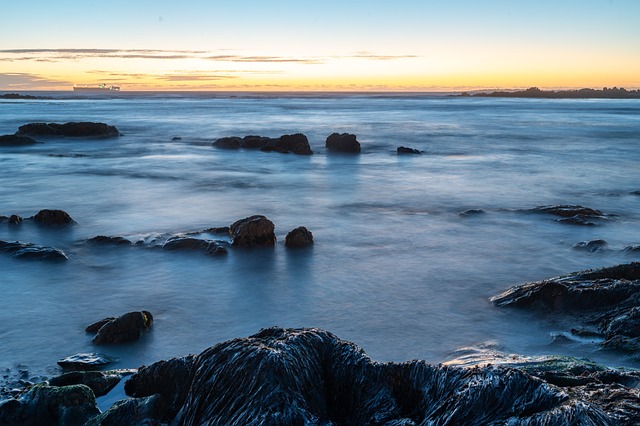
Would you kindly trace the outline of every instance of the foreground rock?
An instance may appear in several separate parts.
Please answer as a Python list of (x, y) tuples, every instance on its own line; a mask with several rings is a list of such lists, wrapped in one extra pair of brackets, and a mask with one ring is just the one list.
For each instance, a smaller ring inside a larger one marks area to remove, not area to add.
[(629, 353), (636, 357), (640, 356), (640, 262), (604, 268), (587, 270), (541, 281), (515, 286), (491, 299), (492, 304), (501, 307), (513, 307), (548, 310), (560, 314), (578, 314), (583, 321), (570, 331), (576, 335), (599, 336), (603, 338), (602, 347)]
[(241, 148), (248, 149), (259, 149), (265, 152), (269, 152), (273, 151), (283, 153), (292, 153), (300, 155), (309, 155), (313, 154), (307, 138), (304, 134), (299, 133), (290, 135), (283, 135), (278, 138), (274, 138), (259, 136), (246, 136), (242, 138), (236, 136), (220, 138), (213, 143), (213, 146), (224, 149), (237, 149)]
[(48, 380), (49, 385), (58, 387), (82, 384), (88, 386), (97, 397), (106, 395), (111, 390), (122, 380), (124, 374), (132, 374), (131, 370), (115, 370), (113, 371), (73, 371), (65, 373), (59, 376), (54, 377)]
[(264, 216), (260, 215), (255, 215), (237, 221), (230, 225), (229, 229), (229, 233), (232, 239), (232, 246), (243, 248), (266, 247), (271, 247), (275, 245), (276, 241), (276, 237), (274, 232), (275, 226), (271, 221)]
[(41, 225), (50, 226), (68, 225), (76, 223), (71, 217), (68, 213), (62, 210), (50, 209), (42, 209), (35, 215), (32, 218), (35, 222)]
[(136, 312), (130, 312), (116, 318), (110, 317), (99, 321), (86, 327), (85, 331), (93, 333), (98, 332), (92, 340), (93, 344), (114, 344), (130, 342), (138, 339), (144, 331), (146, 331), (153, 325), (153, 317), (149, 311), (138, 311)]
[(96, 370), (113, 362), (114, 361), (105, 355), (94, 353), (78, 353), (61, 359), (57, 362), (59, 366), (65, 370), (78, 371)]
[(15, 135), (28, 136), (38, 136), (51, 137), (55, 136), (68, 137), (81, 137), (104, 138), (119, 137), (120, 133), (115, 126), (108, 125), (104, 123), (94, 122), (69, 122), (64, 124), (54, 123), (30, 123), (19, 127), (18, 131)]
[(345, 133), (341, 134), (337, 133), (334, 133), (327, 137), (325, 144), (327, 151), (337, 152), (354, 153), (361, 153), (361, 148), (360, 143), (356, 140), (356, 135), (352, 134)]
[(598, 210), (578, 205), (553, 205), (549, 206), (541, 206), (528, 210), (535, 213), (543, 213), (561, 217), (555, 221), (563, 223), (578, 225), (592, 226), (597, 224), (597, 221), (608, 218), (604, 213)]
[(65, 261), (69, 259), (62, 250), (51, 247), (42, 246), (31, 243), (18, 241), (12, 242), (0, 241), (0, 252), (4, 252), (9, 254), (13, 257), (21, 259), (29, 259), (53, 261)]
[(285, 242), (285, 246), (291, 248), (299, 248), (306, 247), (310, 246), (314, 244), (313, 238), (313, 234), (305, 227), (301, 226), (292, 230), (286, 235)]
[(38, 142), (34, 139), (28, 136), (18, 135), (0, 135), (0, 146), (23, 146), (37, 144)]
[[(144, 421), (149, 421), (149, 413), (155, 412), (155, 420), (184, 426), (205, 424), (228, 425), (258, 424), (271, 425), (343, 425), (492, 424), (567, 425), (581, 424), (616, 425), (632, 424), (636, 419), (640, 398), (637, 391), (618, 384), (603, 384), (599, 387), (577, 386), (570, 389), (557, 387), (516, 368), (500, 367), (465, 368), (430, 365), (421, 361), (401, 363), (378, 363), (370, 360), (360, 348), (320, 329), (292, 329), (270, 328), (244, 339), (236, 339), (213, 346), (198, 355), (162, 361), (141, 369), (125, 383), (125, 392), (140, 402), (122, 404), (144, 412)], [(140, 424), (140, 419), (131, 417), (131, 408), (113, 407), (107, 414), (112, 419), (125, 418), (132, 424)], [(150, 397), (153, 405), (144, 411)], [(618, 399), (627, 403), (615, 404)]]

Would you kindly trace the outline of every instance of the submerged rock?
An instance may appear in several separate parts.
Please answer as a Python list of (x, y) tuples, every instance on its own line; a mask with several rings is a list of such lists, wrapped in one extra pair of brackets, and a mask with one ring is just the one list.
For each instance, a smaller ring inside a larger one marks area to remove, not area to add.
[(81, 371), (94, 370), (109, 364), (113, 362), (113, 360), (105, 355), (94, 353), (79, 353), (62, 359), (57, 362), (60, 367), (67, 370)]
[(423, 153), (419, 150), (412, 148), (401, 146), (400, 145), (397, 149), (397, 154), (420, 154)]
[(87, 242), (96, 244), (111, 245), (117, 245), (128, 246), (133, 245), (131, 241), (123, 237), (117, 236), (108, 236), (101, 235), (90, 238)]
[(37, 144), (38, 142), (34, 139), (28, 136), (20, 135), (0, 135), (0, 146), (23, 146)]
[(602, 347), (640, 355), (640, 344), (636, 339), (640, 337), (640, 262), (604, 268), (587, 270), (541, 281), (515, 286), (490, 299), (493, 304), (500, 307), (513, 307), (550, 310), (559, 313), (579, 313), (581, 318), (596, 327), (599, 334), (603, 339)]
[(15, 215), (11, 215), (8, 219), (8, 223), (11, 225), (19, 224), (22, 223), (23, 219), (23, 218), (19, 216), (14, 214)]
[(0, 241), (0, 251), (10, 254), (13, 257), (23, 259), (30, 259), (54, 261), (65, 261), (69, 259), (62, 250), (51, 247), (42, 246), (31, 243), (17, 241), (11, 242)]
[(0, 403), (0, 425), (5, 426), (36, 426), (49, 425), (72, 426), (82, 426), (89, 420), (100, 414), (92, 389), (84, 385), (77, 385), (58, 387), (53, 386), (37, 385), (22, 393), (18, 399), (12, 399)]
[(585, 241), (574, 244), (573, 247), (574, 249), (585, 250), (591, 252), (595, 252), (604, 250), (608, 244), (605, 240), (597, 239), (598, 240)]
[(465, 217), (469, 217), (483, 215), (487, 213), (484, 210), (480, 209), (470, 209), (459, 213), (459, 216)]
[(162, 247), (166, 250), (194, 250), (201, 251), (207, 254), (215, 255), (217, 256), (227, 254), (226, 248), (216, 241), (206, 240), (188, 237), (174, 237), (167, 240)]
[(561, 223), (590, 226), (596, 225), (596, 223), (592, 221), (593, 219), (598, 220), (606, 219), (607, 217), (604, 213), (598, 210), (578, 205), (554, 205), (550, 206), (541, 206), (528, 210), (535, 213), (543, 213), (557, 216), (561, 218), (556, 220)]
[(264, 216), (260, 215), (255, 215), (237, 221), (230, 225), (229, 232), (232, 239), (232, 246), (245, 248), (262, 247), (270, 247), (275, 245), (276, 241), (276, 237), (274, 232), (275, 226), (271, 221)]
[(70, 216), (68, 213), (62, 210), (50, 209), (42, 209), (35, 215), (32, 218), (35, 222), (41, 225), (51, 225), (55, 226), (62, 225), (67, 225), (71, 224), (76, 223)]
[(64, 124), (54, 123), (30, 123), (19, 127), (18, 131), (15, 135), (40, 136), (51, 136), (108, 138), (120, 136), (120, 133), (115, 126), (108, 125), (104, 123), (94, 122), (69, 122)]
[(353, 153), (357, 153), (361, 152), (361, 147), (354, 134), (342, 133), (344, 134), (334, 133), (327, 137), (325, 144), (327, 151), (340, 152)]
[[(158, 395), (163, 403), (162, 412), (156, 414), (155, 420), (186, 426), (206, 424), (227, 425), (256, 424), (292, 425), (296, 424), (331, 425), (504, 424), (552, 425), (573, 424), (596, 424), (600, 425), (633, 424), (637, 416), (640, 399), (638, 393), (621, 385), (588, 385), (573, 388), (568, 392), (516, 368), (490, 366), (474, 368), (435, 366), (419, 361), (400, 363), (378, 363), (371, 360), (360, 348), (325, 331), (317, 329), (283, 329), (274, 327), (244, 339), (236, 339), (213, 346), (198, 355), (164, 361), (142, 368), (125, 383), (125, 392), (138, 399)], [(606, 399), (603, 395), (610, 388), (617, 392), (614, 400)]]
[(107, 318), (91, 325), (85, 329), (88, 333), (98, 328), (96, 336), (91, 340), (95, 344), (113, 344), (130, 342), (136, 340), (141, 336), (142, 332), (146, 331), (153, 325), (153, 317), (149, 311), (139, 311), (135, 312), (130, 312), (116, 318)]
[(313, 234), (305, 227), (301, 226), (292, 230), (286, 235), (285, 242), (285, 247), (296, 248), (306, 247), (314, 244), (313, 238)]

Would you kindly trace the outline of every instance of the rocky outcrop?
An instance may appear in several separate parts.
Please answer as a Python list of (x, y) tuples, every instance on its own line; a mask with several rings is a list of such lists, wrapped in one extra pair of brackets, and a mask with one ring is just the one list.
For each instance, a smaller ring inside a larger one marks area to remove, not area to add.
[(13, 257), (21, 259), (27, 259), (55, 261), (65, 261), (69, 259), (62, 250), (56, 248), (37, 245), (32, 243), (16, 241), (12, 242), (0, 241), (0, 252), (4, 252), (9, 254)]
[(204, 253), (216, 256), (228, 254), (226, 248), (216, 241), (187, 237), (174, 237), (167, 240), (162, 247), (166, 250), (194, 250), (204, 252)]
[(71, 224), (76, 223), (70, 216), (69, 214), (62, 210), (50, 209), (43, 209), (31, 218), (37, 223), (41, 225), (50, 226), (68, 225)]
[(607, 216), (602, 212), (598, 210), (578, 205), (554, 205), (550, 206), (539, 206), (528, 211), (535, 213), (543, 213), (560, 217), (557, 221), (561, 223), (589, 226), (593, 226), (602, 220), (607, 219)]
[[(122, 372), (116, 371), (71, 371), (47, 380), (49, 385), (58, 387), (74, 385), (85, 385), (89, 387), (97, 397), (105, 395), (117, 385), (122, 380), (123, 376)], [(128, 370), (126, 373), (131, 373)]]
[(286, 235), (285, 242), (285, 246), (291, 248), (300, 248), (310, 246), (314, 244), (313, 235), (306, 227), (301, 226), (292, 230)]
[(399, 146), (397, 149), (397, 154), (421, 154), (421, 151), (416, 149), (411, 148), (402, 146)]
[(0, 146), (23, 146), (37, 144), (38, 142), (34, 139), (28, 136), (20, 135), (0, 135)]
[(354, 153), (361, 153), (361, 147), (354, 134), (344, 133), (340, 134), (338, 133), (334, 133), (327, 137), (325, 144), (327, 151), (337, 152)]
[[(126, 393), (142, 401), (155, 395), (162, 401), (162, 409), (155, 419), (182, 426), (208, 424), (240, 425), (245, 424), (285, 425), (304, 424), (362, 425), (369, 424), (402, 425), (433, 424), (524, 424), (532, 425), (597, 424), (601, 425), (634, 424), (640, 400), (638, 392), (619, 384), (596, 387), (591, 384), (573, 387), (570, 392), (516, 368), (491, 366), (471, 368), (435, 366), (419, 361), (400, 363), (375, 363), (360, 348), (323, 330), (270, 328), (244, 339), (236, 339), (216, 345), (198, 355), (164, 361), (142, 368), (124, 384)], [(605, 397), (605, 392), (612, 389), (618, 392), (614, 397), (620, 404)]]
[(597, 239), (598, 240), (585, 241), (579, 242), (573, 245), (573, 249), (583, 250), (591, 252), (595, 252), (602, 251), (606, 248), (608, 244), (605, 240)]
[(94, 122), (69, 122), (64, 124), (54, 123), (30, 123), (19, 127), (18, 131), (15, 135), (26, 136), (57, 137), (80, 137), (103, 138), (119, 137), (120, 133), (115, 126), (108, 125), (104, 123)]
[(260, 215), (255, 215), (237, 221), (230, 225), (229, 229), (229, 233), (232, 239), (232, 246), (242, 248), (267, 247), (271, 247), (275, 245), (276, 241), (276, 237), (274, 232), (275, 228), (274, 224), (264, 216)]
[(146, 331), (153, 325), (153, 317), (149, 311), (139, 311), (135, 312), (130, 312), (116, 318), (106, 318), (88, 326), (84, 331), (91, 332), (98, 332), (92, 340), (93, 344), (113, 344), (130, 342), (138, 339), (144, 331)]
[(236, 136), (220, 138), (213, 143), (213, 146), (224, 149), (258, 149), (265, 152), (269, 152), (273, 151), (283, 153), (292, 153), (300, 155), (309, 155), (313, 154), (307, 138), (304, 134), (298, 133), (297, 134), (283, 135), (278, 138), (274, 138), (252, 135), (241, 138)]
[(123, 237), (117, 236), (108, 236), (100, 235), (91, 238), (86, 241), (93, 244), (106, 245), (129, 246), (133, 244), (131, 241)]
[(90, 388), (84, 385), (77, 385), (58, 387), (53, 386), (37, 385), (25, 391), (16, 399), (11, 399), (0, 403), (0, 425), (5, 426), (37, 426), (48, 425), (71, 426), (82, 426), (89, 420), (101, 413), (97, 406), (94, 394)]
[(578, 313), (583, 322), (577, 324), (570, 332), (576, 335), (602, 336), (601, 347), (629, 353), (637, 357), (640, 355), (640, 263), (635, 262), (611, 267), (582, 271), (541, 281), (515, 286), (492, 298), (490, 302), (499, 307), (514, 307), (532, 309), (542, 309), (562, 314), (574, 314)]

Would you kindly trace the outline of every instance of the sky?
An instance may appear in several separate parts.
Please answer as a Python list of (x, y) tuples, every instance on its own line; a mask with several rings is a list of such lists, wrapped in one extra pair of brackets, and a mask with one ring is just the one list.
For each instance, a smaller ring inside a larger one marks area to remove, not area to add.
[(49, 90), (71, 90), (74, 84), (116, 84), (123, 90), (344, 91), (454, 91), (488, 89), (520, 89), (534, 86), (546, 89), (621, 87), (640, 89), (640, 0), (303, 0), (19, 0), (0, 0), (3, 19), (0, 28), (0, 91)]

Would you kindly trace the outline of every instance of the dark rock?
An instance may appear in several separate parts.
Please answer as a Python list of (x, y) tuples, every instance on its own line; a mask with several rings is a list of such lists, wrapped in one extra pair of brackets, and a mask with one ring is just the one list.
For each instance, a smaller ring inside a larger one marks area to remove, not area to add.
[(14, 214), (15, 215), (11, 215), (8, 219), (8, 223), (13, 225), (18, 224), (19, 224), (23, 221), (22, 217), (19, 216)]
[(283, 135), (279, 138), (273, 140), (272, 144), (268, 145), (272, 149), (279, 152), (291, 152), (297, 155), (311, 155), (313, 152), (310, 147), (307, 137), (304, 134), (298, 133), (296, 134), (288, 135)]
[(44, 225), (66, 225), (76, 223), (69, 215), (69, 214), (62, 210), (43, 209), (38, 212), (34, 217), (33, 215), (33, 220), (39, 224)]
[(149, 329), (153, 323), (153, 318), (150, 312), (146, 311), (139, 311), (135, 312), (130, 312), (104, 323), (98, 330), (97, 335), (91, 340), (95, 344), (112, 344), (123, 343), (137, 340), (143, 332)]
[(91, 419), (82, 426), (156, 426), (166, 425), (164, 423), (157, 420), (162, 418), (164, 406), (161, 395), (153, 395), (145, 398), (127, 399), (116, 402), (105, 412)]
[(28, 95), (24, 95), (16, 93), (6, 93), (8, 94), (4, 94), (0, 95), (0, 99), (8, 99), (15, 100), (22, 99), (29, 100), (48, 99), (52, 99), (51, 97), (47, 97)]
[(19, 399), (13, 399), (0, 403), (0, 425), (5, 426), (40, 426), (44, 425), (81, 426), (94, 417), (100, 414), (94, 395), (89, 387), (82, 385), (78, 385), (59, 387), (39, 385), (31, 388), (20, 395)]
[(276, 242), (276, 237), (274, 232), (275, 228), (274, 224), (264, 216), (260, 215), (255, 215), (237, 221), (230, 225), (229, 232), (233, 240), (231, 244), (235, 247), (251, 248), (254, 247), (265, 247), (274, 246)]
[(28, 136), (20, 135), (0, 135), (0, 146), (21, 146), (37, 144), (38, 142), (34, 139)]
[(102, 354), (92, 353), (80, 353), (64, 358), (58, 361), (58, 365), (64, 369), (78, 371), (95, 370), (109, 364), (114, 361)]
[(528, 210), (535, 213), (544, 213), (560, 217), (561, 219), (557, 219), (558, 222), (562, 223), (587, 226), (592, 226), (597, 224), (590, 220), (602, 220), (608, 217), (601, 211), (577, 205), (554, 205), (552, 206), (541, 206)]
[(174, 137), (170, 140), (174, 141), (178, 141), (182, 140), (182, 137), (181, 137), (175, 136), (177, 137)]
[(402, 146), (399, 146), (397, 149), (397, 154), (421, 154), (421, 151), (416, 149), (411, 148)]
[(352, 134), (345, 133), (341, 134), (337, 133), (332, 133), (326, 140), (326, 149), (329, 151), (340, 152), (355, 153), (359, 153), (361, 149), (360, 143), (356, 139), (356, 135)]
[(574, 244), (573, 248), (581, 250), (585, 250), (590, 252), (594, 252), (601, 251), (608, 245), (606, 241), (601, 239), (596, 239), (598, 240), (585, 241)]
[(627, 253), (640, 253), (640, 245), (632, 245), (624, 248), (623, 251)]
[(224, 149), (238, 149), (241, 147), (242, 139), (239, 137), (224, 137), (217, 139), (214, 143), (213, 141), (213, 146)]
[(301, 226), (291, 231), (286, 235), (285, 242), (285, 247), (295, 248), (306, 247), (314, 244), (313, 238), (313, 234), (306, 228)]
[(52, 123), (30, 123), (19, 127), (17, 135), (40, 136), (84, 137), (106, 138), (117, 137), (121, 135), (115, 126), (111, 126), (104, 123), (90, 122), (69, 122), (64, 124)]
[(468, 217), (482, 215), (486, 213), (484, 210), (480, 209), (470, 209), (463, 212), (460, 212), (459, 215), (464, 217)]
[(0, 251), (11, 254), (12, 257), (23, 259), (30, 259), (54, 261), (64, 261), (68, 259), (65, 253), (61, 250), (51, 247), (41, 246), (31, 243), (26, 243), (18, 241), (11, 242), (0, 241)]
[(635, 262), (618, 266), (582, 271), (554, 278), (513, 287), (490, 300), (497, 306), (504, 307), (509, 306), (547, 309), (560, 313), (579, 313), (581, 318), (596, 326), (599, 332), (606, 340), (602, 343), (602, 347), (640, 355), (640, 344), (637, 340), (640, 336), (640, 263)]
[(88, 386), (93, 392), (96, 397), (105, 395), (117, 385), (122, 380), (122, 374), (112, 371), (108, 371), (104, 372), (100, 371), (72, 371), (50, 379), (48, 381), (50, 386), (55, 386), (57, 387), (82, 384)]
[(272, 139), (270, 137), (266, 137), (255, 135), (248, 135), (241, 139), (241, 147), (248, 149), (261, 149), (272, 143)]
[(167, 250), (193, 250), (202, 251), (208, 254), (217, 255), (222, 255), (227, 254), (227, 250), (221, 245), (218, 242), (214, 241), (188, 237), (173, 237), (165, 242), (162, 247)]
[(116, 319), (115, 317), (108, 317), (94, 323), (90, 325), (85, 328), (85, 331), (89, 333), (97, 333), (100, 328), (106, 324)]
[(98, 235), (100, 236), (93, 237), (87, 240), (87, 242), (91, 243), (109, 245), (132, 245), (131, 241), (123, 237), (117, 236), (108, 236)]
[[(139, 398), (158, 394), (164, 403), (163, 412), (156, 415), (155, 420), (185, 426), (209, 424), (222, 425), (258, 424), (271, 425), (329, 425), (504, 424), (555, 425), (566, 424), (631, 425), (640, 411), (640, 397), (636, 391), (617, 384), (591, 383), (562, 389), (517, 368), (492, 366), (471, 368), (433, 366), (419, 360), (400, 364), (372, 362), (360, 348), (325, 331), (314, 329), (283, 329), (274, 327), (244, 339), (236, 339), (216, 345), (195, 356), (160, 362), (140, 369), (125, 385), (126, 394)], [(604, 398), (607, 389), (617, 392), (614, 400)]]
[(228, 235), (229, 233), (229, 228), (228, 226), (226, 227), (214, 227), (205, 229), (201, 231), (198, 231), (193, 233), (189, 233), (189, 235), (194, 234), (200, 234), (207, 233), (211, 234)]

